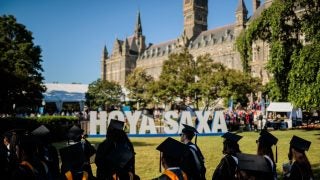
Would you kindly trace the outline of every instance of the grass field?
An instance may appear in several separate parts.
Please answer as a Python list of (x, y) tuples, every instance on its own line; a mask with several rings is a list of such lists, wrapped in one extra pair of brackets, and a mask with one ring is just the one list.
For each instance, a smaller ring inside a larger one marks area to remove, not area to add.
[[(293, 135), (296, 135), (312, 142), (310, 149), (306, 153), (309, 160), (312, 166), (315, 177), (315, 179), (320, 179), (320, 130), (288, 130), (284, 131), (272, 131), (271, 133), (279, 139), (278, 144), (278, 159), (277, 168), (278, 174), (282, 174), (282, 164), (288, 161), (287, 156), (290, 140)], [(160, 175), (159, 168), (159, 152), (156, 148), (166, 137), (139, 138), (135, 137), (136, 138), (130, 138), (134, 146), (136, 154), (136, 174), (139, 175), (142, 180), (146, 180), (154, 178)], [(222, 157), (222, 143), (223, 139), (219, 136), (200, 136), (197, 143), (205, 157), (205, 164), (207, 169), (206, 178), (211, 179), (214, 170)], [(243, 132), (239, 134), (244, 137), (239, 141), (241, 152), (246, 153), (255, 154), (257, 149), (256, 140), (259, 136), (259, 132)], [(97, 146), (103, 139), (101, 138), (89, 138), (89, 141)], [(92, 164), (93, 171), (95, 172), (96, 168), (94, 164)], [(173, 137), (178, 140), (179, 140), (179, 137)], [(273, 152), (275, 152), (275, 147), (273, 147)]]

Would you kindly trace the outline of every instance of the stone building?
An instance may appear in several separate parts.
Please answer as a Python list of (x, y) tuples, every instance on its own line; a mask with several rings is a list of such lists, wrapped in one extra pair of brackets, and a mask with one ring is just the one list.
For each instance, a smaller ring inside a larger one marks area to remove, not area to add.
[[(260, 0), (252, 0), (253, 6), (253, 15), (248, 19), (248, 12), (244, 0), (239, 0), (236, 8), (235, 6), (235, 23), (218, 28), (207, 30), (208, 0), (183, 0), (184, 30), (179, 38), (158, 44), (150, 44), (146, 47), (145, 38), (143, 34), (140, 13), (138, 13), (134, 34), (123, 40), (116, 39), (113, 46), (113, 50), (109, 56), (106, 47), (104, 47), (101, 63), (101, 79), (118, 82), (120, 85), (124, 86), (127, 75), (136, 68), (142, 68), (157, 80), (159, 78), (162, 68), (163, 62), (168, 59), (169, 54), (175, 52), (179, 52), (182, 48), (187, 47), (192, 55), (196, 57), (207, 53), (211, 55), (213, 61), (223, 63), (226, 67), (234, 69), (242, 70), (242, 66), (239, 52), (236, 51), (235, 42), (236, 38), (252, 19), (260, 15), (263, 10), (270, 6), (272, 0), (266, 0), (260, 7)], [(269, 76), (264, 67), (268, 57), (269, 48), (266, 43), (257, 41), (253, 46), (253, 60), (251, 66), (253, 76), (262, 78), (264, 83), (269, 81)]]

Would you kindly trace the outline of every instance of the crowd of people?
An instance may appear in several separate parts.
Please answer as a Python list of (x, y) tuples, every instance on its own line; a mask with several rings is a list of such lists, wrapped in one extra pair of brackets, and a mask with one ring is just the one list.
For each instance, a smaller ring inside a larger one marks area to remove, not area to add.
[[(0, 160), (2, 179), (14, 180), (31, 179), (38, 180), (43, 179), (54, 180), (58, 179), (65, 180), (136, 180), (141, 179), (135, 170), (135, 154), (134, 147), (124, 130), (124, 122), (116, 120), (111, 120), (107, 130), (106, 139), (100, 143), (97, 149), (88, 141), (82, 129), (75, 125), (68, 130), (68, 146), (61, 148), (58, 153), (56, 147), (51, 144), (50, 131), (43, 125), (39, 127), (31, 132), (21, 129), (16, 129), (6, 132), (3, 136), (3, 143), (0, 150)], [(160, 152), (160, 168), (161, 176), (154, 178), (160, 180), (201, 180), (210, 179), (214, 180), (235, 179), (277, 180), (279, 176), (276, 170), (277, 152), (274, 154), (271, 147), (277, 145), (278, 139), (266, 130), (262, 130), (257, 141), (257, 154), (248, 154), (241, 152), (238, 142), (241, 140), (242, 136), (228, 132), (223, 135), (223, 148), (221, 161), (214, 170), (212, 177), (206, 177), (206, 170), (204, 157), (200, 149), (197, 145), (197, 130), (193, 127), (184, 124), (179, 141), (169, 137), (162, 142), (156, 149)], [(311, 142), (297, 136), (293, 136), (290, 142), (290, 146), (288, 154), (289, 163), (283, 166), (283, 178), (287, 180), (296, 179), (313, 179), (313, 175), (310, 164), (306, 156), (305, 152), (310, 148)], [(92, 172), (90, 159), (95, 153), (96, 175)], [(61, 164), (60, 163), (58, 154), (60, 154)], [(165, 170), (161, 170), (162, 166)]]

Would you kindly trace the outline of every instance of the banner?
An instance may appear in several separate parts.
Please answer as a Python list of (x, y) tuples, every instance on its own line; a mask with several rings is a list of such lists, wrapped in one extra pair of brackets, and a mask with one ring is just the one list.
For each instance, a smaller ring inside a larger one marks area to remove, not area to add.
[[(163, 117), (157, 125), (154, 119), (146, 115), (142, 114), (142, 111), (133, 111), (135, 112), (127, 111), (124, 112), (120, 111), (111, 111), (108, 115), (106, 111), (100, 111), (99, 113), (96, 111), (90, 111), (90, 135), (105, 135), (109, 123), (112, 119), (116, 119), (125, 122), (129, 128), (129, 135), (162, 134), (180, 134), (183, 128), (183, 124), (186, 124), (196, 128), (200, 134), (215, 133), (220, 133), (227, 132), (227, 126), (225, 121), (225, 117), (222, 111), (194, 111), (197, 125), (194, 124), (194, 120), (192, 118), (192, 113), (189, 111), (183, 111), (179, 114), (175, 111), (169, 111), (163, 113)], [(214, 117), (212, 123), (207, 123), (210, 116)]]

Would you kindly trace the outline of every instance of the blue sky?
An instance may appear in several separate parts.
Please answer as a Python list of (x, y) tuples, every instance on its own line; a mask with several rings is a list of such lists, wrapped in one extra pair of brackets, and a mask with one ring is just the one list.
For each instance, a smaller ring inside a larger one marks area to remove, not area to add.
[[(0, 15), (9, 14), (16, 16), (18, 22), (25, 25), (27, 29), (33, 32), (34, 42), (42, 48), (42, 65), (44, 70), (43, 74), (46, 83), (58, 82), (61, 83), (77, 83), (88, 84), (100, 78), (100, 65), (102, 50), (105, 44), (110, 54), (116, 37), (122, 39), (133, 34), (138, 10), (140, 9), (143, 33), (146, 37), (146, 44), (151, 43), (156, 44), (177, 38), (183, 32), (183, 21), (182, 0), (0, 0)], [(233, 23), (235, 19), (235, 10), (239, 0), (209, 0), (208, 29), (211, 29)], [(250, 16), (252, 11), (252, 0), (245, 0)]]

